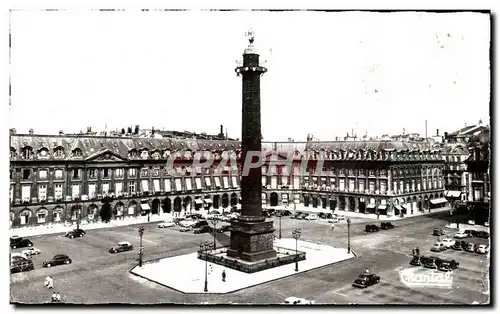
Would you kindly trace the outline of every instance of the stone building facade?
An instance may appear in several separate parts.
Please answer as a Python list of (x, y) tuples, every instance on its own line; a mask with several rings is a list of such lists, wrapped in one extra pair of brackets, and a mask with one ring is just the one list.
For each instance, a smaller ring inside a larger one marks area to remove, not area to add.
[[(227, 210), (240, 204), (241, 160), (239, 160), (241, 144), (237, 141), (164, 138), (108, 137), (81, 135), (62, 135), (56, 136), (11, 134), (10, 139), (10, 222), (13, 227), (81, 220), (118, 219), (127, 216), (192, 212), (212, 209)], [(422, 143), (388, 141), (344, 142), (262, 142), (267, 158), (262, 177), (263, 192), (262, 201), (264, 205), (272, 206), (301, 203), (308, 207), (393, 215), (445, 205), (443, 176), (444, 162), (439, 152)], [(213, 166), (206, 168), (193, 166), (195, 153), (214, 156)], [(168, 171), (166, 165), (175, 152), (183, 152), (183, 157), (176, 157), (173, 167), (175, 174)], [(236, 156), (237, 166), (226, 165), (228, 156)], [(291, 160), (290, 167), (283, 167), (283, 160)], [(319, 166), (324, 171), (316, 176)]]

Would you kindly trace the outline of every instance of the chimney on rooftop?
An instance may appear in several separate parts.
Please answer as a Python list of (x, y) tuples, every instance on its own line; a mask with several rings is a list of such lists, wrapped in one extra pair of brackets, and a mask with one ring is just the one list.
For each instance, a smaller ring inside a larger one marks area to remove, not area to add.
[(220, 126), (220, 134), (224, 134), (223, 127), (222, 123)]
[(87, 129), (87, 134), (88, 134), (92, 133), (92, 129), (91, 126), (88, 126)]
[(17, 132), (16, 128), (11, 128), (10, 131), (11, 134), (16, 134)]
[(59, 132), (60, 137), (61, 136), (65, 134), (64, 133), (61, 129)]
[(29, 129), (29, 134), (32, 135), (34, 134), (34, 129), (30, 128), (32, 129)]
[(139, 134), (139, 125), (136, 125), (135, 128), (134, 134), (137, 135)]
[(437, 129), (436, 132), (436, 136), (439, 136), (439, 129)]

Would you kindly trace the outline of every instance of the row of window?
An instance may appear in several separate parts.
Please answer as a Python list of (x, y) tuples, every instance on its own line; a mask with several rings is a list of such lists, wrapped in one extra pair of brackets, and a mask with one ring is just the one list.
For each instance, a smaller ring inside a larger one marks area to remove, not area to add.
[[(343, 168), (330, 168), (322, 170), (324, 174), (331, 175), (337, 175), (360, 176), (387, 176), (388, 174), (387, 169), (365, 169)], [(396, 168), (391, 170), (394, 176), (405, 176), (425, 174), (428, 175), (440, 175), (442, 170), (438, 168), (434, 168), (430, 169), (428, 168), (418, 169), (409, 168), (402, 169)], [(283, 175), (289, 175), (290, 173), (289, 167), (266, 166), (262, 166), (262, 174), (275, 175), (279, 173)], [(300, 174), (300, 166), (293, 166), (292, 173), (295, 174)], [(307, 174), (314, 174), (316, 171), (316, 169), (307, 169)]]
[[(82, 184), (72, 184), (70, 192), (73, 199), (80, 197), (84, 194), (90, 198), (94, 198), (98, 194), (106, 195), (112, 193), (116, 195), (120, 195), (126, 193), (130, 194), (138, 192), (183, 192), (195, 190), (211, 190), (212, 188), (233, 189), (239, 188), (239, 184), (236, 177), (223, 176), (221, 181), (221, 177), (214, 177), (213, 183), (211, 177), (199, 178), (184, 178), (166, 179), (162, 180), (158, 179), (152, 180), (141, 180), (138, 188), (136, 181), (130, 182), (125, 187), (123, 182), (106, 182), (99, 185), (95, 183), (89, 183), (86, 187), (86, 191), (82, 191)], [(32, 201), (32, 185), (22, 185), (21, 190), (21, 202)], [(58, 200), (64, 198), (63, 184), (54, 184), (51, 191), (54, 199)], [(38, 200), (41, 201), (49, 199), (47, 185), (42, 184), (38, 186)], [(13, 185), (11, 185), (10, 192), (11, 203), (14, 199), (13, 191)]]
[[(401, 180), (393, 180), (393, 191), (402, 193), (405, 192), (412, 192), (430, 189), (438, 189), (442, 188), (442, 180), (435, 179), (423, 180)], [(379, 181), (379, 185), (377, 188), (375, 180), (368, 180), (368, 189), (366, 189), (364, 180), (349, 179), (347, 182), (345, 179), (338, 179), (338, 190), (351, 192), (358, 191), (362, 192), (367, 191), (373, 194), (377, 190), (384, 194), (387, 190), (387, 182), (383, 180)], [(337, 182), (335, 178), (330, 178), (330, 180), (323, 179), (321, 180), (314, 180), (310, 183), (305, 181), (303, 186), (306, 188), (325, 190), (335, 190), (337, 187)]]

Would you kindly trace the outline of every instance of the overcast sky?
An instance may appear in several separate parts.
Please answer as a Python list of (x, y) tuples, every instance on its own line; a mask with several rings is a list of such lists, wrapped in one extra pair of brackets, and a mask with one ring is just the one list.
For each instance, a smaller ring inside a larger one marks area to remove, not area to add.
[(91, 125), (94, 130), (117, 129), (131, 125), (217, 134), (221, 123), (227, 128), (230, 137), (239, 138), (241, 134), (241, 79), (234, 74), (235, 60), (240, 58), (247, 44), (245, 33), (250, 27), (254, 30), (256, 47), (267, 62), (268, 71), (261, 80), (263, 140), (304, 140), (309, 132), (321, 140), (330, 140), (354, 130), (359, 136), (401, 133), (403, 129), (424, 135), (426, 118), (430, 136), (439, 128), (443, 132), (489, 119), (490, 77), (489, 66), (490, 18), (487, 14), (470, 13), (442, 14), (429, 13), (309, 12), (179, 12), (157, 11), (143, 12), (136, 10), (119, 12), (77, 11), (48, 12), (36, 11), (14, 11), (11, 15), (11, 71), (12, 93), (10, 125), (25, 134), (32, 127), (36, 133), (78, 132)]

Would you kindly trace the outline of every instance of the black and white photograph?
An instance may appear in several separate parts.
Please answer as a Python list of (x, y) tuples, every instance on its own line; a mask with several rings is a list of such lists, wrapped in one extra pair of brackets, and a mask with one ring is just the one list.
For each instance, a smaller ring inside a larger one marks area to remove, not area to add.
[(36, 305), (170, 304), (189, 305), (280, 305), (285, 306), (360, 305), (490, 305), (491, 233), (491, 60), (493, 16), (490, 11), (417, 11), (215, 10), (123, 9), (113, 7), (89, 9), (11, 9), (9, 15), (9, 105), (8, 114), (10, 187), (9, 209), (10, 303)]

